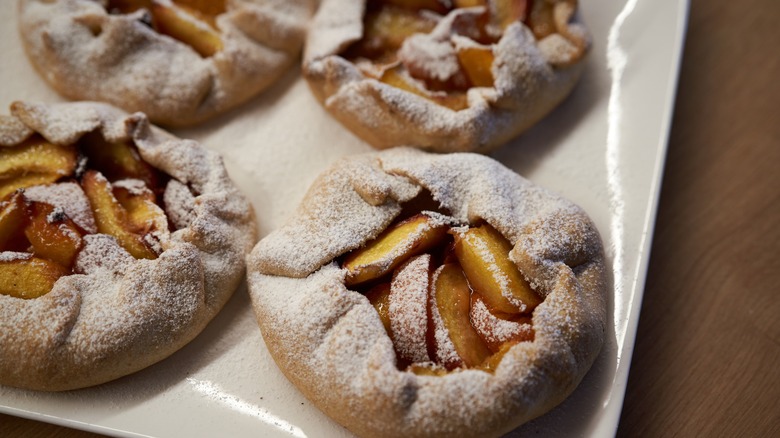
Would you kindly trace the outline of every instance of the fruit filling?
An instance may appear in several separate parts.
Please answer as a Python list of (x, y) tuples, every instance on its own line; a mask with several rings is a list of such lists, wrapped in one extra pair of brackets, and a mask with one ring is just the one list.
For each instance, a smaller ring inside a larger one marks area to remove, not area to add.
[(190, 46), (203, 57), (209, 57), (222, 50), (223, 46), (216, 23), (216, 17), (226, 11), (226, 0), (109, 0), (107, 8), (110, 13), (117, 14), (127, 14), (139, 11), (147, 11), (141, 17), (144, 22), (158, 32), (168, 36)]
[[(423, 97), (456, 111), (468, 107), (466, 92), (473, 87), (491, 87), (495, 84), (492, 70), (495, 46), (508, 26), (519, 21), (529, 27), (538, 40), (561, 30), (556, 23), (553, 2), (537, 0), (368, 0), (363, 23), (363, 38), (348, 48), (342, 55), (352, 61), (368, 76), (387, 84)], [(565, 2), (574, 8), (577, 3), (572, 0)]]
[(85, 236), (99, 233), (112, 236), (129, 254), (138, 259), (154, 259), (162, 252), (160, 236), (170, 231), (168, 219), (161, 205), (167, 176), (141, 159), (136, 146), (129, 142), (108, 142), (97, 131), (84, 136), (74, 145), (56, 145), (36, 134), (17, 146), (0, 147), (0, 294), (29, 299), (47, 294), (60, 276), (81, 272), (76, 259), (85, 244)]
[(371, 241), (345, 255), (340, 261), (345, 273), (345, 286), (364, 294), (377, 311), (395, 349), (399, 369), (407, 369), (418, 374), (441, 375), (458, 368), (474, 368), (492, 372), (504, 354), (515, 343), (534, 340), (531, 313), (543, 300), (531, 287), (509, 256), (512, 246), (499, 232), (486, 222), (463, 226), (442, 212), (423, 211), (397, 221)]

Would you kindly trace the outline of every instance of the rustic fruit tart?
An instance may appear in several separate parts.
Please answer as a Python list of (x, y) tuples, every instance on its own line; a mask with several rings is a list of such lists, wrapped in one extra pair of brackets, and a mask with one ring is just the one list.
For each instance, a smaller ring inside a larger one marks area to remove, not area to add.
[(315, 95), (336, 118), (357, 135), (377, 148), (408, 145), (439, 152), (465, 151), (486, 152), (515, 137), (546, 115), (570, 93), (581, 74), (590, 43), (588, 31), (576, 16), (577, 0), (323, 0), (307, 38), (303, 70)]
[(195, 124), (244, 102), (276, 81), (298, 58), (315, 0), (20, 0), (19, 12), (21, 36), (29, 59), (46, 81), (62, 95), (75, 100), (95, 100), (107, 102), (130, 111), (143, 111), (155, 123), (172, 126)]
[(222, 307), (243, 279), (244, 258), (257, 238), (253, 209), (228, 177), (220, 157), (192, 141), (181, 140), (150, 125), (143, 114), (128, 115), (103, 103), (74, 103), (47, 105), (17, 102), (11, 106), (11, 116), (0, 116), (0, 384), (39, 390), (66, 390), (99, 384), (139, 370), (169, 356), (196, 336)]
[(468, 153), (436, 155), (409, 148), (390, 150), (343, 159), (316, 180), (291, 220), (257, 243), (247, 260), (250, 295), (266, 345), (283, 373), (318, 407), (352, 431), (363, 436), (475, 436), (504, 433), (556, 406), (575, 389), (596, 358), (604, 340), (606, 320), (604, 258), (599, 234), (581, 208), (533, 184), (486, 156)]

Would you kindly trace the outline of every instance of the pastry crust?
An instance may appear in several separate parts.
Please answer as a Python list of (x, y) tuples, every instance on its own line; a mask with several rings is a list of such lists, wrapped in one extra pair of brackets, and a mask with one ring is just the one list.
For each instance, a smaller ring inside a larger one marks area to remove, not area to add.
[[(247, 259), (249, 292), (266, 345), (283, 373), (319, 408), (353, 432), (363, 436), (477, 436), (502, 434), (552, 409), (574, 390), (594, 361), (604, 341), (606, 320), (605, 262), (599, 234), (581, 208), (533, 184), (488, 157), (472, 154), (433, 155), (407, 148), (351, 157), (337, 164), (317, 179), (292, 219), (260, 241)], [(393, 345), (378, 315), (365, 296), (344, 287), (345, 271), (333, 260), (375, 238), (402, 210), (402, 204), (414, 198), (424, 189), (460, 223), (488, 222), (513, 244), (510, 257), (544, 300), (533, 312), (534, 340), (512, 345), (493, 374), (475, 369), (459, 369), (442, 376), (425, 376), (398, 369)]]
[(106, 9), (107, 0), (19, 0), (19, 22), (22, 39), (29, 59), (46, 81), (62, 95), (73, 100), (94, 100), (107, 102), (131, 112), (138, 111), (145, 112), (153, 122), (168, 126), (183, 126), (195, 124), (242, 103), (266, 88), (275, 81), (292, 65), (299, 55), (314, 2), (310, 0), (237, 0), (227, 1), (227, 11), (216, 17), (216, 26), (224, 47), (213, 56), (202, 57), (190, 46), (151, 29), (145, 12), (140, 10), (129, 14), (109, 14)]
[[(551, 0), (556, 31), (537, 40), (529, 28), (519, 22), (509, 25), (493, 47), (494, 60), (491, 70), (494, 80), (494, 87), (474, 87), (467, 91), (468, 108), (456, 111), (414, 94), (389, 85), (367, 75), (343, 54), (349, 46), (363, 37), (364, 27), (362, 20), (366, 7), (366, 1), (324, 0), (316, 14), (306, 42), (303, 72), (315, 96), (333, 116), (359, 137), (379, 149), (406, 145), (436, 152), (488, 152), (517, 136), (545, 116), (571, 92), (583, 71), (585, 55), (590, 47), (590, 36), (576, 14), (576, 0)], [(481, 8), (468, 8), (454, 11), (440, 21), (435, 32), (456, 14)], [(450, 36), (453, 45), (469, 43), (469, 39), (459, 35)]]
[[(0, 118), (0, 147), (13, 146), (36, 132), (54, 144), (71, 145), (88, 132), (99, 131), (110, 142), (133, 140), (143, 160), (171, 176), (164, 193), (166, 214), (177, 230), (156, 234), (163, 251), (156, 260), (133, 259), (110, 235), (90, 233), (84, 237), (85, 244), (76, 260), (76, 273), (60, 277), (50, 292), (36, 299), (22, 299), (0, 294), (0, 384), (30, 389), (51, 391), (68, 390), (99, 384), (137, 371), (165, 358), (192, 340), (220, 310), (244, 278), (244, 258), (256, 240), (256, 226), (252, 207), (229, 178), (220, 157), (190, 140), (181, 140), (149, 124), (146, 117), (139, 113), (129, 115), (105, 104), (83, 102), (50, 105), (16, 102), (11, 107), (11, 115)], [(13, 253), (1, 252), (0, 257), (12, 257)]]

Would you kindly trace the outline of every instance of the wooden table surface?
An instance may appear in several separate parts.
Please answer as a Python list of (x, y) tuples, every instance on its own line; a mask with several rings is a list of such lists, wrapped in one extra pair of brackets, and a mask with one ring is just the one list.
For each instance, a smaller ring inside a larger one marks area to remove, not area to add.
[[(696, 436), (753, 437), (780, 436), (780, 253), (780, 150), (780, 10), (779, 0), (692, 0), (686, 43), (645, 293), (624, 407), (618, 431), (620, 437)], [(0, 414), (0, 437), (89, 437), (98, 435)]]

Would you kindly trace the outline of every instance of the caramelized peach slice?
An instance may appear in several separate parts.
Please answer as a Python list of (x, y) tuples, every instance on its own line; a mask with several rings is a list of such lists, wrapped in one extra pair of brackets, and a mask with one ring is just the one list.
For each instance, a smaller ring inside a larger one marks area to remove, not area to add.
[(120, 245), (137, 259), (154, 259), (158, 256), (146, 243), (141, 235), (137, 234), (129, 220), (127, 212), (113, 195), (110, 183), (99, 173), (95, 171), (87, 171), (82, 179), (82, 187), (89, 200), (94, 214), (98, 232), (115, 237)]
[[(443, 327), (437, 327), (439, 318), (434, 318), (435, 335), (437, 342), (437, 355), (446, 368), (450, 369), (460, 366), (473, 367), (481, 364), (490, 356), (491, 352), (471, 325), (469, 317), (470, 299), (471, 291), (467, 280), (460, 266), (454, 263), (448, 263), (441, 266), (434, 275), (432, 299)], [(451, 342), (457, 355), (457, 359), (442, 353), (439, 337), (444, 336), (444, 331)]]
[[(493, 22), (499, 26), (503, 30), (511, 24), (517, 21), (524, 21), (528, 13), (528, 0), (490, 0), (491, 6), (491, 10), (493, 17)], [(545, 1), (537, 1), (536, 3), (549, 3)]]
[(176, 0), (173, 2), (181, 7), (194, 11), (197, 11), (205, 17), (215, 17), (225, 12), (226, 12), (226, 0)]
[(160, 173), (141, 158), (135, 146), (128, 142), (107, 142), (99, 132), (92, 132), (81, 138), (80, 147), (87, 159), (89, 168), (99, 171), (110, 181), (125, 179), (140, 179), (149, 187), (154, 189), (160, 186)]
[(444, 241), (447, 236), (447, 226), (426, 214), (418, 214), (387, 229), (375, 239), (369, 242), (363, 247), (352, 252), (344, 261), (342, 267), (347, 270), (345, 284), (350, 287), (378, 279), (390, 273), (398, 266), (411, 257), (426, 251)]
[(24, 230), (25, 235), (30, 243), (35, 256), (51, 260), (64, 267), (71, 267), (78, 253), (83, 246), (82, 233), (71, 219), (67, 217), (63, 210), (46, 203), (32, 202), (30, 208), (30, 222)]
[(386, 332), (392, 337), (391, 324), (389, 314), (389, 297), (391, 289), (390, 283), (380, 283), (369, 290), (365, 295), (379, 315)]
[(532, 31), (536, 39), (541, 39), (555, 32), (556, 28), (555, 21), (553, 15), (553, 3), (545, 1), (533, 1), (528, 15), (527, 24)]
[(450, 1), (446, 0), (385, 0), (384, 4), (392, 5), (407, 9), (417, 10), (421, 10), (425, 9), (437, 12), (444, 15), (450, 8)]
[(60, 277), (69, 274), (67, 269), (52, 261), (34, 257), (0, 260), (0, 294), (12, 296), (17, 298), (30, 299), (39, 297), (51, 291), (54, 284)]
[(463, 268), (465, 274), (475, 291), (481, 295), (492, 310), (508, 313), (529, 313), (541, 302), (541, 298), (534, 292), (525, 280), (515, 264), (509, 259), (508, 255), (512, 247), (510, 243), (488, 223), (481, 226), (452, 232), (455, 236), (455, 253)]
[(498, 352), (505, 343), (516, 343), (533, 340), (534, 336), (531, 317), (526, 315), (495, 314), (490, 311), (482, 298), (477, 294), (472, 294), (471, 300), (470, 317), (472, 325), (478, 334), (482, 337), (489, 349), (493, 352)]
[(459, 62), (466, 76), (474, 87), (492, 87), (494, 84), (494, 78), (491, 70), (494, 59), (493, 50), (488, 46), (474, 46), (460, 48), (457, 52)]
[(85, 234), (93, 234), (97, 232), (93, 214), (88, 200), (81, 187), (77, 181), (66, 181), (55, 184), (33, 186), (25, 189), (23, 193), (24, 197), (29, 203), (38, 202), (46, 203), (55, 206), (60, 207), (64, 212), (80, 229)]
[(454, 0), (455, 7), (458, 8), (474, 7), (481, 6), (485, 6), (487, 1), (488, 0)]
[(348, 57), (360, 57), (375, 58), (380, 64), (393, 62), (395, 58), (394, 52), (401, 47), (402, 43), (407, 37), (416, 33), (428, 33), (435, 27), (436, 21), (432, 18), (421, 15), (417, 11), (390, 6), (367, 12), (364, 22), (364, 35), (361, 41), (351, 48)]
[(443, 376), (447, 374), (447, 370), (446, 368), (434, 365), (427, 363), (429, 364), (412, 364), (407, 370), (417, 375), (428, 376)]
[(481, 364), (480, 364), (478, 368), (484, 371), (493, 373), (497, 368), (505, 355), (516, 343), (509, 342), (503, 344), (498, 351), (491, 356), (485, 361)]
[(182, 42), (190, 46), (203, 57), (209, 57), (223, 49), (223, 43), (218, 32), (202, 18), (201, 14), (195, 13), (189, 8), (169, 5), (153, 0), (150, 10), (153, 17), (153, 21), (157, 31)]
[(437, 94), (433, 94), (424, 89), (412, 82), (411, 78), (404, 76), (401, 72), (401, 67), (397, 66), (384, 71), (380, 81), (389, 85), (425, 98), (455, 111), (467, 108), (468, 106), (467, 95), (463, 92), (456, 92)]
[[(153, 192), (145, 187), (140, 180), (131, 180), (130, 184), (122, 184), (127, 181), (119, 181), (113, 185), (113, 193), (117, 200), (127, 212), (127, 217), (132, 227), (137, 233), (146, 234), (155, 231), (162, 231), (168, 229), (168, 225), (167, 218), (164, 211), (155, 203), (155, 196)], [(131, 184), (134, 181), (139, 184)]]
[(430, 277), (432, 273), (431, 258), (430, 254), (423, 254), (410, 259), (394, 271), (389, 298), (389, 316), (394, 344), (400, 360), (408, 363), (429, 362), (427, 339), (428, 335), (428, 309), (430, 282)]
[(73, 175), (77, 162), (77, 152), (74, 146), (60, 146), (47, 141), (39, 136), (34, 136), (19, 145), (11, 147), (0, 147), (0, 179), (33, 174), (46, 174), (55, 175), (59, 177)]
[(4, 179), (0, 179), (0, 200), (19, 189), (40, 185), (50, 184), (55, 182), (62, 176), (55, 173), (44, 174), (32, 173), (31, 174), (19, 175)]
[(30, 222), (24, 230), (24, 234), (32, 247), (32, 252), (35, 256), (47, 259), (67, 268), (71, 267), (83, 245), (82, 234), (78, 227), (66, 214), (63, 210), (42, 202), (33, 202), (30, 206)]
[(18, 248), (20, 245), (15, 244), (21, 233), (27, 220), (27, 209), (22, 193), (15, 193), (6, 201), (0, 202), (0, 251), (4, 251), (23, 248)]

